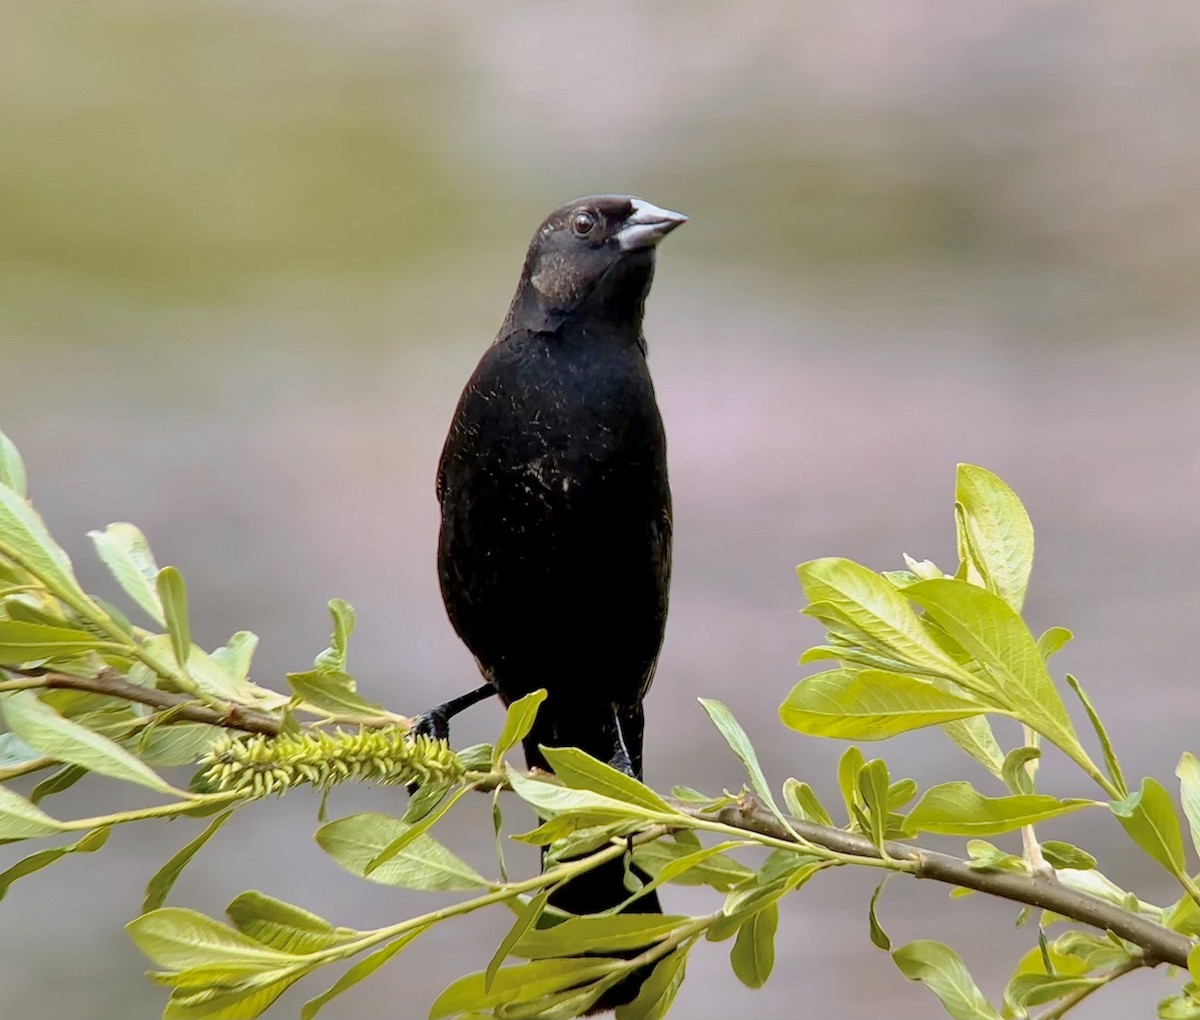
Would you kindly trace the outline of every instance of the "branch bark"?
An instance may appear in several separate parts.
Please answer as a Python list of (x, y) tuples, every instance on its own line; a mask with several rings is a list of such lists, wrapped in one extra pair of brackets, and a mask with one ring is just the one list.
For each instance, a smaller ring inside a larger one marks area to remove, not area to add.
[(224, 710), (217, 710), (185, 694), (165, 691), (132, 683), (114, 672), (106, 670), (93, 677), (83, 677), (51, 672), (32, 674), (26, 679), (0, 682), (0, 692), (27, 689), (69, 689), (110, 696), (164, 710), (172, 710), (175, 719), (209, 724), (249, 732), (275, 736), (281, 731), (281, 720), (275, 716), (232, 703)]
[[(1070, 888), (1053, 878), (971, 868), (966, 862), (947, 854), (888, 840), (884, 845), (889, 857), (917, 863), (915, 876), (969, 889), (1058, 913), (1100, 930), (1108, 930), (1143, 949), (1142, 965), (1151, 966), (1164, 962), (1185, 968), (1192, 943), (1187, 937), (1095, 897)], [(769, 811), (751, 797), (745, 797), (737, 804), (727, 806), (712, 814), (692, 805), (676, 805), (687, 814), (788, 842), (798, 841)], [(803, 839), (840, 853), (871, 859), (882, 859), (882, 854), (871, 841), (860, 835), (799, 820), (790, 820), (794, 829)]]

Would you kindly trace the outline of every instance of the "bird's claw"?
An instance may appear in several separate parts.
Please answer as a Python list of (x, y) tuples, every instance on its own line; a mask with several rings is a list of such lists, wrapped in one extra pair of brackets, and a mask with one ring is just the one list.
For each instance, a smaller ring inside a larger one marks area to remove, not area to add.
[(608, 764), (614, 769), (632, 778), (636, 778), (631, 761), (627, 752), (623, 746), (619, 746), (614, 753)]
[[(448, 741), (449, 735), (449, 719), (447, 713), (439, 707), (422, 714), (414, 719), (407, 736), (411, 739), (423, 736), (436, 740)], [(420, 783), (411, 782), (405, 785), (410, 798), (414, 796), (420, 788)]]
[(449, 741), (449, 719), (446, 712), (439, 707), (417, 716), (409, 731), (411, 737), (425, 736), (435, 740)]

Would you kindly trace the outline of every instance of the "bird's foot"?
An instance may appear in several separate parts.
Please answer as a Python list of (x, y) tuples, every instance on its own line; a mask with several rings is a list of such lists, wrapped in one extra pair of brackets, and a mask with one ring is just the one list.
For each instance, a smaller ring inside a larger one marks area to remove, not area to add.
[[(415, 718), (408, 732), (408, 738), (413, 739), (423, 736), (436, 740), (448, 741), (449, 735), (449, 717), (444, 706), (439, 706), (426, 712)], [(410, 798), (414, 797), (420, 788), (420, 783), (412, 782), (405, 785)]]
[(614, 769), (632, 778), (636, 778), (630, 758), (627, 751), (623, 745), (619, 743), (613, 755), (610, 759), (608, 763)]
[(444, 706), (439, 706), (417, 716), (408, 732), (411, 737), (425, 736), (435, 740), (449, 740), (449, 716)]

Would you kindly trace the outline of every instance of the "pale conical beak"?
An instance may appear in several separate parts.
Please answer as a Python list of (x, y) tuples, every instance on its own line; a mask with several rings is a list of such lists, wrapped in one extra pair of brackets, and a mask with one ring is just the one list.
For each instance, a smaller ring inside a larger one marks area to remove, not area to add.
[(626, 219), (625, 224), (617, 233), (616, 237), (621, 249), (627, 251), (656, 246), (669, 232), (687, 221), (687, 217), (679, 213), (660, 208), (640, 199), (632, 199), (633, 213)]

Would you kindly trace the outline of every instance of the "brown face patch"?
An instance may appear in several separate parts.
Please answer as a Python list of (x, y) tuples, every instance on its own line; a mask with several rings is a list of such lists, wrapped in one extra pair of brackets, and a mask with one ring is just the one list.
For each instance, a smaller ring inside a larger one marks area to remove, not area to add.
[(563, 307), (572, 303), (578, 296), (579, 281), (572, 262), (564, 252), (552, 250), (541, 253), (530, 280), (534, 288), (549, 307)]

